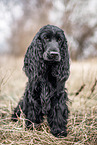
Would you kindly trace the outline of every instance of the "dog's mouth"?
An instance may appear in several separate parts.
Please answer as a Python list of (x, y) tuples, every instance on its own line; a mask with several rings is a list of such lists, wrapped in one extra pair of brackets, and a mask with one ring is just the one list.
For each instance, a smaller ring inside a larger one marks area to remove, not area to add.
[(56, 62), (60, 62), (61, 58), (60, 53), (55, 51), (49, 51), (51, 52), (46, 52), (48, 53), (44, 52), (43, 57), (43, 58), (45, 61)]

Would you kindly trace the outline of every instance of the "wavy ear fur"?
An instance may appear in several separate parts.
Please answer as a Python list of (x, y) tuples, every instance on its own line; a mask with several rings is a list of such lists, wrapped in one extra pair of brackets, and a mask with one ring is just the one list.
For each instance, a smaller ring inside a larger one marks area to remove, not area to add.
[(31, 80), (35, 79), (36, 78), (42, 74), (44, 73), (42, 72), (46, 70), (45, 67), (46, 67), (43, 60), (42, 56), (43, 56), (42, 44), (40, 39), (39, 38), (39, 31), (34, 38), (32, 42), (28, 48), (26, 54), (25, 53), (24, 63), (23, 70), (24, 70), (27, 77)]

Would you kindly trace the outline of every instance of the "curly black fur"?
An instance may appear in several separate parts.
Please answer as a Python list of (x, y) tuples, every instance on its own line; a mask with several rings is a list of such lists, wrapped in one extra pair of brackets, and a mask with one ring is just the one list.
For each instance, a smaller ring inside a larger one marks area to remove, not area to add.
[(17, 122), (17, 117), (20, 116), (21, 110), (20, 112), (20, 107), (21, 109), (25, 115), (26, 121), (26, 126), (27, 128), (31, 127), (31, 122), (39, 124), (39, 123), (43, 122), (43, 116), (45, 115), (47, 116), (47, 120), (51, 130), (51, 132), (53, 135), (58, 137), (63, 136), (67, 136), (67, 128), (66, 128), (68, 116), (68, 110), (67, 103), (66, 103), (68, 99), (66, 89), (64, 89), (64, 87), (65, 83), (69, 76), (69, 58), (67, 42), (63, 30), (55, 26), (51, 25), (47, 25), (43, 27), (42, 27), (36, 35), (27, 50), (24, 60), (24, 66), (23, 68), (27, 77), (28, 77), (28, 81), (25, 92), (23, 97), (20, 101), (18, 105), (14, 110), (14, 112), (12, 115), (12, 119)]

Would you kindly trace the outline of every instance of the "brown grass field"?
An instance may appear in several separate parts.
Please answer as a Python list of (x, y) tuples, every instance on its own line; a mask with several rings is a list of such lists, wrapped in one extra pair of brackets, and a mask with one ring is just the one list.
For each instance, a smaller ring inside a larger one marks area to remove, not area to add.
[(25, 119), (22, 114), (18, 121), (18, 122), (15, 123), (11, 121), (11, 114), (13, 109), (17, 104), (19, 100), (23, 94), (27, 80), (26, 76), (22, 70), (23, 62), (23, 58), (16, 58), (4, 56), (0, 56), (0, 144), (9, 144), (16, 145), (20, 144), (27, 145), (32, 145), (36, 144), (43, 145), (91, 145), (97, 145), (97, 61), (96, 59), (83, 61), (79, 62), (71, 62), (71, 71), (70, 76), (66, 84), (66, 86), (68, 90), (69, 97), (69, 101), (68, 105), (70, 110), (70, 113), (68, 121), (68, 136), (64, 138), (57, 138), (52, 135), (46, 121), (45, 122), (41, 124), (40, 128), (32, 130), (29, 130), (25, 129)]

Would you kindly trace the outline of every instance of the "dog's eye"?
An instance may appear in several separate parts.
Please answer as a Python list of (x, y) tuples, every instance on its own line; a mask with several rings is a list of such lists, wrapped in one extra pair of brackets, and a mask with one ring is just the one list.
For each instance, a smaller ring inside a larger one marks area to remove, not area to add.
[(61, 41), (61, 38), (59, 36), (58, 41)]
[(61, 40), (61, 39), (60, 35), (56, 34), (56, 39), (59, 43)]
[(59, 37), (57, 37), (57, 41), (59, 41), (60, 43), (61, 39), (60, 37)]
[(48, 39), (46, 35), (44, 38), (46, 41)]

